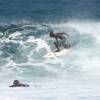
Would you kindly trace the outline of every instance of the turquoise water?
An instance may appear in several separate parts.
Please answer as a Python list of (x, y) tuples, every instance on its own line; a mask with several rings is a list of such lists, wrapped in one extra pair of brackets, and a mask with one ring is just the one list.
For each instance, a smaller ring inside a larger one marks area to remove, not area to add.
[(99, 20), (100, 18), (100, 12), (99, 14), (100, 8), (100, 1), (98, 0), (80, 0), (37, 0), (16, 0), (1, 0), (0, 5), (0, 21), (2, 24), (19, 23), (23, 23), (30, 22), (28, 23), (41, 22), (59, 22), (66, 21), (74, 19), (81, 20)]
[[(1, 84), (0, 91), (0, 99), (7, 100), (100, 100), (100, 90), (99, 86), (100, 82), (99, 78), (100, 76), (100, 26), (99, 1), (97, 0), (74, 0), (76, 1), (70, 0), (52, 0), (54, 1), (47, 0), (41, 1), (43, 0), (34, 1), (36, 0), (16, 0), (18, 1), (12, 0), (1, 0), (0, 3), (0, 86)], [(70, 50), (65, 55), (52, 59), (46, 59), (43, 57), (46, 53), (51, 51), (55, 48), (52, 39), (49, 37), (48, 32), (53, 30), (55, 32), (64, 32), (69, 33), (68, 42), (71, 46)], [(20, 80), (23, 83), (29, 84), (31, 86), (28, 88), (9, 88), (8, 86), (16, 79)]]

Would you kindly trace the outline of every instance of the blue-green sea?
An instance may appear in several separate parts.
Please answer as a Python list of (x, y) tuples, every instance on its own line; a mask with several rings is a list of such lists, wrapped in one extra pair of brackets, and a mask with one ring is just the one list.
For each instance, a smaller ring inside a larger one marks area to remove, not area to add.
[[(100, 1), (98, 0), (0, 0), (0, 100), (100, 100)], [(44, 55), (49, 52), (52, 52), (55, 48), (54, 44), (54, 40), (49, 37), (49, 31), (54, 31), (55, 33), (60, 32), (64, 32), (68, 34), (67, 43), (70, 44), (71, 48), (69, 48), (68, 52), (60, 57), (56, 57), (52, 59), (48, 59), (44, 58)], [(20, 87), (12, 88), (8, 87), (13, 84), (13, 80), (18, 80), (22, 83), (30, 84), (30, 87)]]

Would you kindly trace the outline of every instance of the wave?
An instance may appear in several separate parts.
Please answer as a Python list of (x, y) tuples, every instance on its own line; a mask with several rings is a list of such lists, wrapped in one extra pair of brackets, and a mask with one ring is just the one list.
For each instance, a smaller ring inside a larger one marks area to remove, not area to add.
[[(0, 55), (1, 73), (0, 75), (3, 77), (7, 76), (7, 75), (11, 77), (12, 74), (17, 77), (25, 77), (23, 76), (30, 77), (59, 77), (68, 75), (76, 75), (80, 73), (86, 73), (93, 74), (93, 72), (99, 72), (99, 66), (98, 64), (100, 51), (99, 44), (100, 44), (99, 37), (100, 28), (99, 26), (99, 22), (74, 22), (69, 21), (71, 22), (59, 23), (55, 23), (57, 24), (51, 23), (34, 24), (30, 25), (30, 24), (15, 26), (15, 25), (7, 29), (4, 33), (6, 33), (0, 40)], [(69, 34), (69, 38), (72, 48), (71, 46), (70, 52), (62, 57), (54, 59), (50, 59), (48, 60), (43, 58), (43, 55), (51, 50), (52, 46), (52, 40), (49, 38), (48, 33), (51, 29), (55, 32), (65, 32)], [(17, 29), (19, 28), (23, 28), (23, 30), (16, 30), (12, 32), (9, 30)], [(95, 68), (95, 64), (96, 66), (96, 70), (94, 70)]]

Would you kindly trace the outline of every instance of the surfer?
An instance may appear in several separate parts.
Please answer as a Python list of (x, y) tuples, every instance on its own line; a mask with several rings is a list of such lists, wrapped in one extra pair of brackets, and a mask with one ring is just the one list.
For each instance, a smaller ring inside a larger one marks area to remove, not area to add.
[(63, 48), (69, 48), (69, 47), (66, 43), (66, 36), (64, 35), (70, 36), (67, 34), (62, 32), (60, 33), (54, 33), (52, 30), (49, 34), (50, 37), (55, 39), (56, 41), (55, 40), (54, 44), (57, 49), (56, 52), (59, 52), (60, 51), (60, 47), (63, 46)]
[(23, 84), (18, 81), (19, 80), (14, 80), (13, 83), (14, 84), (8, 87), (29, 87), (29, 85), (27, 84)]

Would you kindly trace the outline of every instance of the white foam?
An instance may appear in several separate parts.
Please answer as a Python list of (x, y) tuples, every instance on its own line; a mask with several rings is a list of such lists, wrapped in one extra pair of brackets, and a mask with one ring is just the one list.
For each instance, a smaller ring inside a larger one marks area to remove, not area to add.
[(44, 40), (40, 39), (36, 39), (35, 41), (37, 42), (37, 46), (36, 51), (39, 51), (39, 49), (43, 48), (47, 48), (46, 49), (48, 52), (51, 51), (50, 47), (48, 45)]
[[(11, 37), (14, 39), (17, 37), (18, 37), (23, 33), (17, 32), (16, 32), (12, 34), (4, 41), (9, 42), (19, 43), (18, 42), (22, 45), (24, 51), (25, 49), (26, 51), (27, 47), (26, 44), (31, 43), (36, 43), (37, 45), (38, 46), (27, 54), (28, 59), (29, 61), (25, 63), (17, 64), (13, 62), (9, 61), (9, 64), (6, 66), (14, 65), (12, 66), (17, 66), (21, 65), (19, 66), (29, 65), (33, 65), (34, 60), (34, 51), (40, 52), (39, 51), (40, 49), (45, 48), (49, 53), (51, 50), (49, 45), (48, 47), (48, 43), (44, 40), (40, 38), (36, 38), (33, 36), (27, 37), (29, 38), (25, 41), (21, 40), (18, 41), (18, 40), (9, 40), (10, 36)], [(81, 35), (82, 34), (89, 34), (95, 36), (96, 40), (97, 38), (98, 44), (100, 40), (100, 37), (98, 33), (100, 32), (100, 23), (98, 22), (66, 22), (68, 23), (64, 22), (66, 23), (54, 24), (49, 24), (49, 26), (50, 26), (56, 30), (59, 29), (60, 31), (63, 30), (65, 31), (68, 30), (67, 28), (71, 27), (70, 30), (74, 28), (74, 29), (79, 31)], [(44, 61), (42, 62), (38, 62), (38, 58), (37, 60), (36, 58), (37, 62), (37, 63), (34, 64), (34, 66), (43, 66), (48, 70), (56, 72), (61, 72), (65, 67), (68, 63), (71, 63), (71, 61), (66, 61), (70, 58), (68, 58), (67, 57), (69, 57), (69, 56), (73, 58), (73, 54), (71, 56), (71, 54), (69, 51), (70, 55), (66, 55), (66, 56), (66, 58), (61, 57), (62, 58), (51, 60), (53, 61), (49, 60), (48, 62), (46, 59), (44, 63)], [(83, 71), (86, 70), (91, 71), (100, 69), (99, 68), (99, 58), (96, 58), (92, 59), (93, 62), (91, 64), (91, 59), (89, 57), (87, 61), (83, 60), (83, 58), (80, 58), (79, 61), (79, 65), (83, 66)], [(52, 65), (45, 66), (47, 62), (57, 64), (61, 63), (60, 68), (59, 67), (57, 68), (53, 68)], [(75, 53), (74, 54), (77, 53), (73, 51), (75, 51), (75, 49), (72, 49), (72, 51), (70, 51)], [(72, 59), (73, 67), (74, 65), (74, 60)], [(76, 51), (80, 53), (81, 52), (77, 49)], [(85, 58), (86, 60), (86, 56), (84, 56), (84, 60)], [(96, 69), (95, 69), (95, 65), (96, 65)], [(88, 52), (87, 50), (85, 53)], [(20, 69), (21, 68), (17, 69), (20, 70)], [(74, 35), (74, 30), (73, 33)], [(90, 49), (92, 48), (87, 48)], [(83, 54), (86, 55), (88, 54)], [(32, 57), (33, 54), (33, 59)], [(82, 52), (84, 52), (83, 50)], [(75, 59), (77, 59), (76, 57)], [(87, 63), (84, 63), (85, 62)]]
[(59, 31), (59, 28), (64, 31), (65, 27), (67, 31), (67, 28), (73, 28), (77, 30), (81, 33), (90, 33), (91, 35), (91, 33), (95, 35), (95, 34), (99, 34), (100, 32), (100, 22), (88, 21), (67, 21), (69, 22), (65, 22), (54, 24), (48, 24), (53, 28), (54, 28), (55, 31), (55, 28), (58, 28)]
[[(10, 58), (6, 59), (8, 60), (8, 62), (5, 66), (1, 68), (0, 73), (0, 75), (3, 79), (4, 77), (2, 76), (9, 76), (9, 73), (10, 75), (15, 67), (18, 71), (18, 72), (22, 73), (25, 71), (21, 67), (18, 66), (28, 66), (28, 65), (32, 66), (31, 68), (36, 68), (36, 71), (43, 69), (45, 69), (44, 71), (56, 73), (55, 74), (61, 77), (58, 78), (62, 78), (64, 74), (65, 75), (67, 76), (63, 78), (65, 80), (60, 82), (55, 77), (55, 81), (46, 81), (47, 83), (44, 82), (39, 85), (41, 86), (37, 88), (36, 85), (40, 83), (36, 83), (35, 87), (33, 86), (34, 82), (34, 72), (32, 75), (32, 79), (31, 86), (28, 88), (7, 88), (9, 83), (3, 84), (3, 88), (1, 87), (0, 100), (46, 100), (81, 100), (79, 99), (93, 100), (100, 99), (100, 82), (99, 80), (100, 74), (99, 76), (100, 68), (100, 59), (99, 55), (95, 55), (90, 52), (95, 50), (92, 48), (84, 48), (83, 46), (75, 48), (73, 46), (70, 52), (69, 50), (69, 54), (68, 54), (63, 57), (57, 58), (52, 60), (52, 59), (47, 60), (47, 59), (40, 61), (37, 60), (39, 59), (36, 59), (32, 58), (32, 55), (34, 55), (34, 51), (36, 50), (39, 52), (40, 49), (43, 48), (47, 49), (48, 53), (50, 49), (46, 41), (40, 38), (29, 37), (29, 39), (25, 41), (22, 41), (21, 45), (22, 43), (23, 50), (25, 50), (27, 49), (26, 44), (35, 43), (37, 44), (37, 47), (32, 50), (28, 53), (26, 57), (29, 57), (29, 61), (27, 62), (17, 64)], [(89, 34), (93, 36), (97, 39), (99, 44), (100, 39), (99, 35), (100, 29), (99, 23), (94, 22), (96, 23), (74, 22), (69, 22), (67, 23), (58, 25), (54, 25), (54, 27), (57, 27), (62, 30), (63, 30), (63, 26), (66, 31), (66, 28), (70, 27), (74, 28), (80, 32), (82, 34)], [(94, 75), (94, 74), (98, 74), (97, 77), (95, 77), (87, 76), (87, 74)], [(11, 35), (11, 37), (15, 38), (18, 36), (20, 36), (20, 34), (18, 35), (19, 34)], [(77, 72), (78, 74), (79, 79), (75, 76), (74, 72)], [(10, 82), (11, 78), (13, 77), (13, 79), (17, 77), (15, 76), (11, 76), (12, 77), (8, 77)], [(15, 40), (11, 40), (7, 39), (8, 42), (12, 41), (13, 42), (19, 41)], [(78, 71), (80, 71), (83, 77), (82, 78)], [(97, 46), (96, 47), (95, 51), (96, 50), (98, 51), (99, 50)], [(94, 25), (95, 23), (96, 30), (94, 29)], [(22, 79), (26, 79), (25, 75)], [(72, 74), (74, 78), (70, 78), (71, 77)], [(29, 68), (30, 69), (30, 67), (27, 68), (27, 69), (27, 72)], [(15, 75), (15, 74), (16, 73), (12, 74)], [(83, 78), (84, 76), (85, 78), (85, 79)], [(99, 79), (97, 80), (96, 78), (97, 78)], [(68, 77), (68, 76), (69, 75), (70, 77)], [(85, 71), (85, 75), (84, 73)]]
[(10, 36), (8, 37), (13, 39), (21, 35), (21, 33), (19, 32), (14, 32), (16, 33), (11, 33), (13, 34), (9, 35)]

